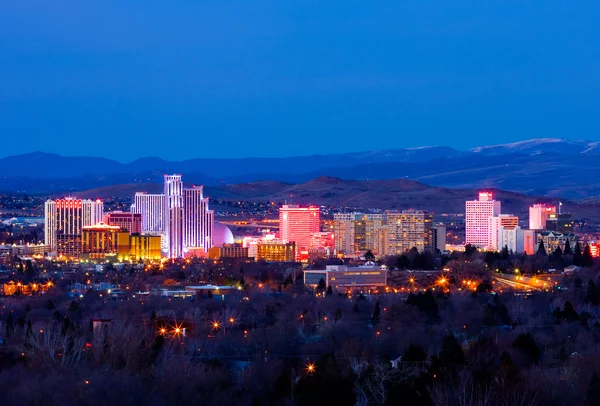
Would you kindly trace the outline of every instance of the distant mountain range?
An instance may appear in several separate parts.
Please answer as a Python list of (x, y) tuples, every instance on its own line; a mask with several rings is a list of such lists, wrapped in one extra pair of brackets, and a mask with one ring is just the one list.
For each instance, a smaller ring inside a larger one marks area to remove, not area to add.
[(283, 158), (263, 158), (217, 159), (203, 158), (173, 162), (151, 157), (139, 159), (127, 164), (108, 159), (93, 157), (67, 157), (39, 152), (0, 159), (0, 191), (36, 193), (64, 193), (121, 184), (137, 184), (139, 189), (144, 190), (144, 184), (161, 183), (163, 173), (182, 173), (186, 182), (211, 186), (255, 183), (264, 180), (289, 184), (299, 184), (321, 177), (361, 180), (386, 180), (406, 178), (437, 187), (471, 189), (482, 188), (497, 188), (534, 196), (543, 196), (576, 199), (593, 199), (600, 196), (600, 142), (578, 141), (544, 138), (500, 145), (482, 146), (466, 151), (461, 151), (446, 147), (424, 147), (420, 148), (380, 150), (357, 153), (302, 156)]
[[(212, 199), (229, 200), (289, 202), (364, 209), (370, 208), (404, 210), (413, 208), (432, 211), (438, 214), (446, 213), (451, 214), (464, 213), (465, 201), (477, 198), (477, 190), (459, 188), (444, 188), (431, 186), (415, 181), (406, 179), (384, 180), (346, 180), (330, 177), (320, 177), (297, 185), (274, 181), (266, 181), (205, 187), (205, 194)], [(558, 204), (556, 199), (538, 196), (534, 196), (494, 189), (490, 189), (502, 203), (502, 212), (517, 214), (521, 218), (528, 218), (528, 207), (535, 203), (545, 203)], [(129, 184), (103, 187), (76, 193), (81, 198), (133, 197), (135, 191), (145, 191), (151, 193), (162, 193), (163, 184), (157, 183), (146, 183), (142, 189), (140, 184)], [(594, 202), (562, 200), (564, 210), (572, 212), (574, 217), (600, 220), (600, 206)]]

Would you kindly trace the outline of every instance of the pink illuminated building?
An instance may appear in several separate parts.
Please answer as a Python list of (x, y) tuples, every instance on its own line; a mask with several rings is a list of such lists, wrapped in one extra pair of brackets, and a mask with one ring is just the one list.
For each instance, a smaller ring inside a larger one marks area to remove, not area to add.
[(309, 249), (311, 245), (311, 234), (320, 232), (320, 208), (315, 206), (305, 207), (301, 207), (297, 205), (283, 205), (279, 210), (279, 237), (286, 242), (295, 242), (296, 246), (297, 258), (300, 254), (300, 251)]
[(490, 218), (499, 216), (501, 212), (501, 202), (494, 200), (492, 192), (479, 192), (479, 200), (466, 201), (465, 227), (466, 231), (465, 238), (465, 243), (478, 247), (485, 247), (490, 245)]
[(536, 204), (529, 207), (529, 230), (546, 230), (546, 223), (549, 218), (556, 218), (556, 206), (548, 206), (544, 204)]
[(105, 214), (104, 219), (105, 223), (111, 226), (117, 226), (122, 229), (127, 230), (131, 234), (141, 234), (142, 230), (142, 215), (138, 213), (133, 213), (118, 211), (114, 211)]

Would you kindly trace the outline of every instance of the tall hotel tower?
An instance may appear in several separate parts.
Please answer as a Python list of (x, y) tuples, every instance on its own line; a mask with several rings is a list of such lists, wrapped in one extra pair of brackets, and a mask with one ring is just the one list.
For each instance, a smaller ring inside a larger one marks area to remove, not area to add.
[(164, 202), (165, 222), (165, 232), (167, 252), (167, 256), (171, 258), (178, 258), (183, 257), (183, 228), (184, 224), (183, 195), (183, 187), (181, 175), (164, 175), (164, 194), (165, 198)]
[(208, 209), (208, 198), (203, 197), (203, 186), (195, 187), (188, 189), (184, 189), (184, 227), (183, 242), (185, 249), (192, 248), (203, 248), (206, 253), (212, 246), (214, 218), (214, 212)]
[(142, 220), (141, 229), (142, 233), (155, 234), (162, 234), (165, 230), (165, 194), (149, 194), (142, 192), (137, 192), (134, 197), (134, 203), (131, 207), (131, 213), (140, 214)]
[(485, 247), (490, 245), (490, 218), (499, 216), (501, 212), (501, 202), (493, 199), (493, 194), (488, 192), (481, 192), (479, 195), (479, 200), (466, 201), (466, 211), (465, 220), (466, 234), (465, 243), (480, 247)]
[(82, 227), (94, 225), (102, 221), (104, 213), (103, 202), (100, 200), (83, 200), (72, 197), (66, 197), (63, 199), (45, 201), (45, 243), (50, 246), (51, 251), (57, 251), (57, 234), (68, 235), (81, 235), (82, 231)]
[(288, 205), (286, 204), (279, 208), (279, 230), (280, 238), (288, 242), (296, 242), (296, 257), (299, 258), (301, 250), (307, 250), (310, 246), (310, 238), (312, 233), (316, 233), (320, 231), (320, 208), (315, 206), (305, 207), (301, 207), (297, 205)]

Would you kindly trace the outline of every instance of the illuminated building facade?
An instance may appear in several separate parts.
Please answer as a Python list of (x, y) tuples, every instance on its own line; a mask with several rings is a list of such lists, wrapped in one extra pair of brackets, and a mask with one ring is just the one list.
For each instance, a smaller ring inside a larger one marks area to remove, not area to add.
[[(61, 234), (81, 237), (82, 228), (85, 226), (90, 226), (103, 220), (103, 202), (100, 200), (87, 200), (77, 199), (73, 197), (65, 197), (67, 198), (55, 200), (49, 200), (45, 202), (45, 243), (50, 246), (52, 251), (58, 251), (59, 245), (57, 236)], [(70, 238), (63, 238), (63, 248), (65, 241)]]
[(578, 238), (574, 234), (568, 233), (562, 233), (551, 231), (541, 231), (543, 232), (538, 232), (537, 236), (538, 238), (536, 246), (536, 253), (540, 242), (543, 243), (547, 254), (551, 254), (555, 251), (557, 247), (560, 247), (563, 252), (568, 241), (570, 247), (573, 252)]
[[(497, 250), (501, 250), (506, 244), (503, 245), (501, 240), (505, 239), (500, 236), (500, 232), (505, 232), (511, 230), (513, 230), (519, 226), (519, 221), (518, 217), (510, 214), (500, 214), (489, 218), (488, 221), (489, 239), (486, 245), (487, 249), (494, 251)], [(516, 234), (509, 234), (513, 236), (513, 242), (511, 246), (516, 246)]]
[(165, 226), (166, 248), (167, 256), (171, 258), (179, 258), (183, 257), (184, 214), (183, 207), (183, 184), (181, 179), (181, 175), (164, 175), (165, 215)]
[(433, 241), (433, 234), (432, 227), (433, 215), (429, 212), (414, 210), (405, 210), (401, 212), (386, 212), (384, 216), (384, 221), (387, 233), (385, 239), (385, 249), (383, 253), (386, 255), (400, 255), (416, 247), (419, 252), (434, 250)]
[(161, 242), (161, 237), (154, 235), (138, 235), (134, 234), (129, 237), (130, 245), (129, 253), (131, 261), (155, 261), (160, 260), (162, 255)]
[(551, 218), (556, 218), (556, 206), (548, 206), (544, 204), (536, 204), (529, 207), (529, 230), (545, 230), (547, 221)]
[(84, 226), (82, 232), (82, 254), (90, 259), (104, 259), (108, 256), (116, 256), (118, 252), (119, 243), (118, 239), (121, 229), (119, 226), (112, 226), (102, 222), (101, 222), (93, 226)]
[(134, 203), (131, 207), (131, 213), (140, 214), (141, 218), (141, 232), (143, 233), (162, 234), (165, 230), (165, 194), (158, 194), (136, 193), (134, 197)]
[(183, 236), (183, 242), (184, 250), (195, 248), (203, 248), (206, 253), (213, 246), (214, 215), (214, 211), (209, 210), (209, 199), (203, 196), (203, 186), (183, 189), (183, 217), (184, 221)]
[(315, 206), (305, 207), (301, 207), (297, 205), (289, 205), (285, 204), (279, 210), (279, 237), (285, 241), (290, 242), (294, 242), (297, 250), (296, 256), (299, 256), (299, 250), (308, 250), (310, 247), (312, 233), (316, 233), (320, 231), (320, 208)]
[(359, 256), (370, 250), (377, 255), (383, 255), (385, 248), (385, 238), (386, 232), (384, 228), (384, 214), (348, 213), (336, 213), (334, 216), (334, 246), (336, 255), (355, 256)]
[(446, 250), (446, 227), (443, 225), (435, 225), (432, 229), (432, 244), (434, 249), (442, 252)]
[(363, 266), (355, 267), (349, 267), (345, 265), (328, 265), (325, 270), (304, 270), (304, 282), (306, 286), (317, 288), (321, 279), (325, 282), (326, 287), (332, 286), (334, 288), (346, 289), (359, 288), (384, 288), (387, 284), (387, 270), (380, 267)]
[(490, 242), (489, 218), (497, 216), (501, 213), (501, 202), (493, 199), (493, 194), (489, 192), (480, 192), (478, 200), (466, 201), (465, 230), (465, 243), (478, 247), (486, 247)]
[(124, 230), (125, 230), (132, 234), (142, 234), (142, 215), (138, 213), (133, 213), (118, 211), (114, 211), (105, 214), (104, 219), (105, 223), (111, 226), (117, 226)]
[(221, 247), (213, 247), (208, 250), (208, 257), (212, 259), (229, 258), (248, 258), (248, 248), (243, 246), (242, 244), (235, 243), (233, 244), (225, 244)]
[(80, 257), (82, 250), (82, 234), (71, 234), (57, 233), (56, 236), (56, 250), (57, 256), (61, 259), (72, 260), (76, 260)]
[(268, 262), (294, 262), (296, 257), (296, 246), (294, 242), (282, 242), (274, 240), (272, 241), (261, 241), (256, 244), (256, 260), (264, 260)]

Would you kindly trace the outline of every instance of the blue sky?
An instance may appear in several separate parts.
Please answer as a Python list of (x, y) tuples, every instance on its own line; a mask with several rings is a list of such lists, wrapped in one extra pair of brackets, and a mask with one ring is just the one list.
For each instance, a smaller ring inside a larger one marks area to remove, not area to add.
[(127, 161), (143, 156), (158, 156), (168, 159), (207, 157), (281, 156), (446, 144), (460, 149), (540, 137), (600, 140), (600, 1), (428, 1), (391, 1), (171, 0), (21, 0), (1, 2), (0, 14), (0, 156), (40, 150), (68, 155), (96, 155)]

